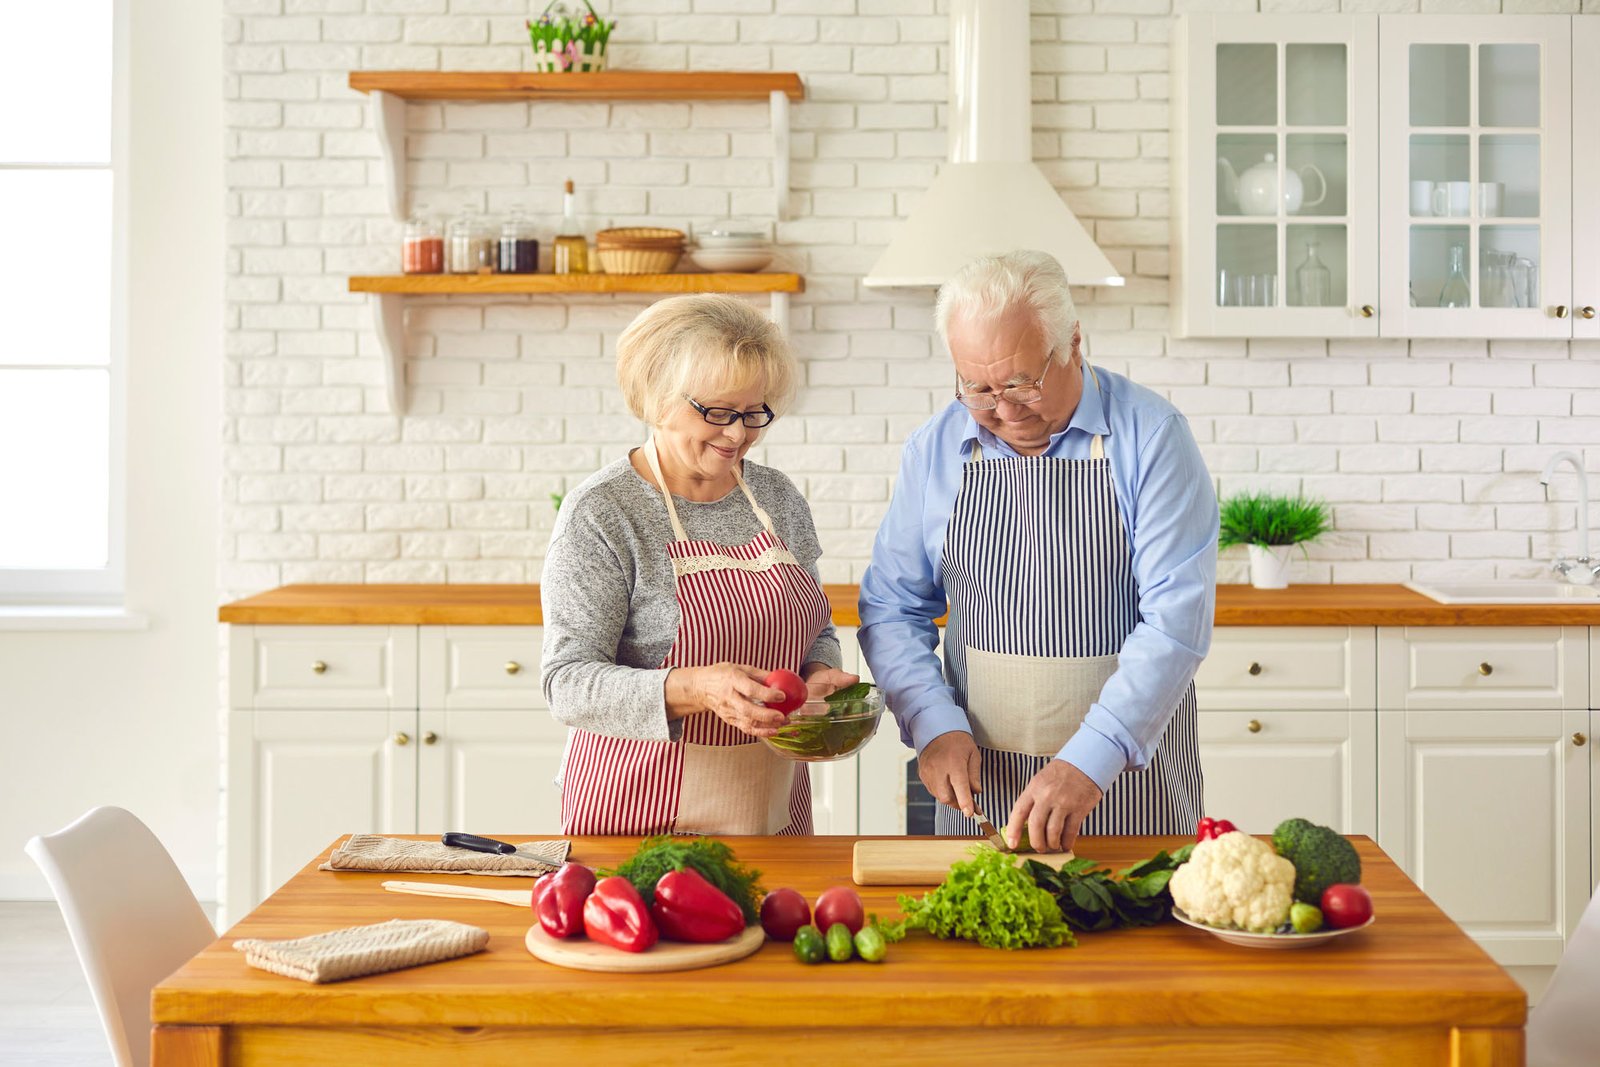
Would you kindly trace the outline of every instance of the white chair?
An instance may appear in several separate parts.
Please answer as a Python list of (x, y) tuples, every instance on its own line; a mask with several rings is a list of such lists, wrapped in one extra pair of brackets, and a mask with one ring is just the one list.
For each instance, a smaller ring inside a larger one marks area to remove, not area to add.
[(62, 830), (30, 839), (25, 849), (47, 877), (61, 909), (118, 1067), (146, 1067), (150, 1058), (150, 995), (153, 987), (213, 941), (216, 933), (162, 843), (139, 819), (124, 809), (106, 806), (93, 809)]
[(1587, 905), (1576, 929), (1568, 940), (1557, 968), (1538, 1004), (1531, 1010), (1526, 1030), (1527, 1061), (1530, 1067), (1591, 1067), (1600, 1062), (1600, 890)]

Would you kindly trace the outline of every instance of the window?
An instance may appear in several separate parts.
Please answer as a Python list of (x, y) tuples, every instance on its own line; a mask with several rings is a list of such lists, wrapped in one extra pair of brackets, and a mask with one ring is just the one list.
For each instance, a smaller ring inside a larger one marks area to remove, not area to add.
[(113, 88), (115, 10), (112, 0), (54, 0), (0, 5), (0, 237), (0, 422), (0, 598), (18, 601), (88, 601), (113, 599), (121, 592), (122, 556), (120, 241)]

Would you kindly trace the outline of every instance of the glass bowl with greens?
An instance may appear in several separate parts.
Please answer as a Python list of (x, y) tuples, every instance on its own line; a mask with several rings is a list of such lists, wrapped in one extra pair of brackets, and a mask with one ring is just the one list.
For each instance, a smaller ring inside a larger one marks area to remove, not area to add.
[(776, 735), (762, 739), (772, 750), (789, 759), (805, 762), (826, 762), (848, 757), (864, 746), (874, 735), (885, 706), (882, 690), (869, 683), (861, 682), (838, 691), (823, 699), (811, 699), (790, 714)]

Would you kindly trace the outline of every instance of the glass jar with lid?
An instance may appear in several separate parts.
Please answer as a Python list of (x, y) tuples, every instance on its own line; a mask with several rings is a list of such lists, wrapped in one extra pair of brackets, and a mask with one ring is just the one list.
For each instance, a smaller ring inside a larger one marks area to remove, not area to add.
[(429, 215), (425, 206), (420, 206), (404, 225), (402, 244), (402, 272), (406, 274), (438, 274), (444, 271), (444, 239), (436, 219)]
[(521, 205), (514, 205), (501, 225), (498, 247), (498, 273), (530, 274), (538, 272), (539, 258), (539, 244), (531, 221), (524, 214)]
[(489, 222), (472, 207), (466, 207), (452, 221), (448, 229), (447, 252), (447, 270), (451, 273), (494, 273), (497, 260), (496, 241)]

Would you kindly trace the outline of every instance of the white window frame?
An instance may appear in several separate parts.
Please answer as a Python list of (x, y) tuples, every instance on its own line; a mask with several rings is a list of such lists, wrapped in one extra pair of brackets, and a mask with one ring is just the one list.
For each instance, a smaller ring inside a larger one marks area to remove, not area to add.
[[(108, 377), (108, 496), (107, 565), (101, 569), (0, 569), (0, 604), (101, 605), (121, 603), (126, 581), (127, 502), (126, 481), (127, 425), (126, 382), (128, 325), (127, 304), (129, 212), (128, 137), (130, 111), (130, 3), (125, 0), (112, 0), (112, 78), (110, 168), (112, 177), (111, 274), (107, 364), (6, 365), (7, 369), (71, 370), (78, 369), (106, 370)], [(0, 169), (72, 169), (73, 164), (45, 163), (0, 164)], [(100, 164), (80, 164), (81, 169), (101, 169)]]

